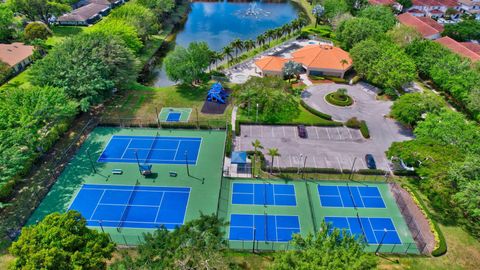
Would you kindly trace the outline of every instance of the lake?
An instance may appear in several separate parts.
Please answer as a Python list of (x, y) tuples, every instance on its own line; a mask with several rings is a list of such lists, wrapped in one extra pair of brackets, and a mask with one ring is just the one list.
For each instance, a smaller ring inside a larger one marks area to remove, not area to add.
[[(297, 16), (300, 10), (298, 6), (288, 1), (257, 1), (254, 5), (258, 15), (246, 15), (248, 9), (252, 7), (252, 2), (240, 2), (223, 1), (219, 2), (195, 2), (191, 3), (191, 11), (185, 24), (178, 32), (176, 36), (175, 44), (185, 47), (192, 42), (205, 41), (212, 50), (222, 51), (220, 50), (232, 41), (237, 38), (244, 40), (250, 39), (254, 39), (260, 34), (269, 29), (275, 28), (294, 20)], [(153, 81), (154, 85), (159, 87), (172, 85), (175, 83), (168, 80), (164, 70), (161, 65), (155, 69), (155, 77)]]

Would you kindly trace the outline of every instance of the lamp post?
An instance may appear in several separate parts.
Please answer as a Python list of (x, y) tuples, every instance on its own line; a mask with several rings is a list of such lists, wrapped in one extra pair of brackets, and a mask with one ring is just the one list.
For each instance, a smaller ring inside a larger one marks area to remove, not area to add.
[(259, 105), (257, 102), (256, 107), (256, 121), (254, 122), (258, 122), (258, 113)]
[(301, 162), (303, 155), (304, 154), (300, 154), (298, 162), (297, 173), (298, 175), (300, 172)]
[(304, 176), (306, 165), (307, 156), (305, 156), (304, 161), (302, 173), (301, 179), (302, 178), (303, 180)]

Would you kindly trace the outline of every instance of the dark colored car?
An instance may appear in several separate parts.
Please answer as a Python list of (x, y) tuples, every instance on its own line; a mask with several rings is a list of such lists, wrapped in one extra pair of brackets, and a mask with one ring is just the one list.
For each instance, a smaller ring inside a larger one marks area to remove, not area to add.
[(298, 131), (298, 136), (301, 138), (307, 138), (308, 136), (306, 128), (304, 125), (300, 125), (297, 127)]
[(366, 164), (369, 169), (376, 169), (377, 167), (376, 168), (376, 163), (374, 159), (373, 155), (369, 154), (368, 153), (365, 157)]

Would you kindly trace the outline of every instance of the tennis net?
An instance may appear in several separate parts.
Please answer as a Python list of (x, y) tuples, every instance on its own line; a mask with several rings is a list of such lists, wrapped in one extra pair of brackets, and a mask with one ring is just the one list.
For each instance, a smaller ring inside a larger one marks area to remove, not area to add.
[(126, 205), (119, 222), (117, 229), (117, 231), (120, 231), (124, 224), (127, 216), (130, 209), (130, 206), (133, 201), (137, 188), (140, 184), (138, 180), (137, 180), (133, 188)]
[(148, 163), (148, 161), (150, 158), (152, 153), (157, 139), (159, 135), (157, 131), (156, 133), (151, 146), (150, 147), (149, 152), (148, 152), (144, 163)]
[(367, 237), (362, 223), (360, 218), (358, 212), (357, 212), (356, 216), (360, 227), (362, 231), (362, 235), (363, 233), (365, 244), (366, 242), (368, 246), (368, 244)]

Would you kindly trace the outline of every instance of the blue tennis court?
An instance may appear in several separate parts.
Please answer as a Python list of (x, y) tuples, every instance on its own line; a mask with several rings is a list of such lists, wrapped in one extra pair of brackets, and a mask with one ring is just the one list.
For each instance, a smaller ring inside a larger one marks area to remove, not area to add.
[(330, 229), (337, 228), (341, 230), (345, 229), (347, 233), (349, 233), (357, 236), (364, 235), (365, 238), (368, 244), (402, 244), (395, 227), (391, 219), (389, 218), (371, 218), (364, 217), (360, 218), (354, 217), (325, 217), (325, 223), (332, 223), (333, 228), (332, 228)]
[(181, 115), (181, 113), (179, 112), (169, 112), (166, 120), (168, 122), (179, 122)]
[(263, 183), (259, 184), (247, 183), (233, 183), (232, 204), (261, 205), (291, 206), (295, 206), (296, 204), (295, 190), (294, 185), (286, 184), (273, 184)]
[(300, 233), (300, 225), (298, 216), (267, 215), (232, 214), (230, 218), (230, 227), (229, 240), (240, 240), (253, 241), (254, 239), (260, 241), (287, 242), (291, 240), (293, 234)]
[(386, 207), (378, 187), (355, 186), (318, 185), (318, 191), (320, 198), (320, 202), (322, 207), (346, 207), (369, 208), (384, 208)]
[(139, 228), (156, 228), (162, 225), (169, 229), (172, 229), (183, 224), (190, 193), (190, 187), (160, 187), (138, 186), (97, 185), (91, 184), (84, 184), (75, 198), (69, 209), (78, 211), (84, 216), (87, 221), (87, 225), (92, 226)]
[(183, 164), (187, 163), (192, 165), (196, 164), (202, 140), (201, 138), (179, 137), (147, 136), (122, 136), (114, 135), (111, 139), (98, 160), (98, 162), (108, 162), (137, 163), (137, 157), (139, 162), (144, 163), (167, 164)]

